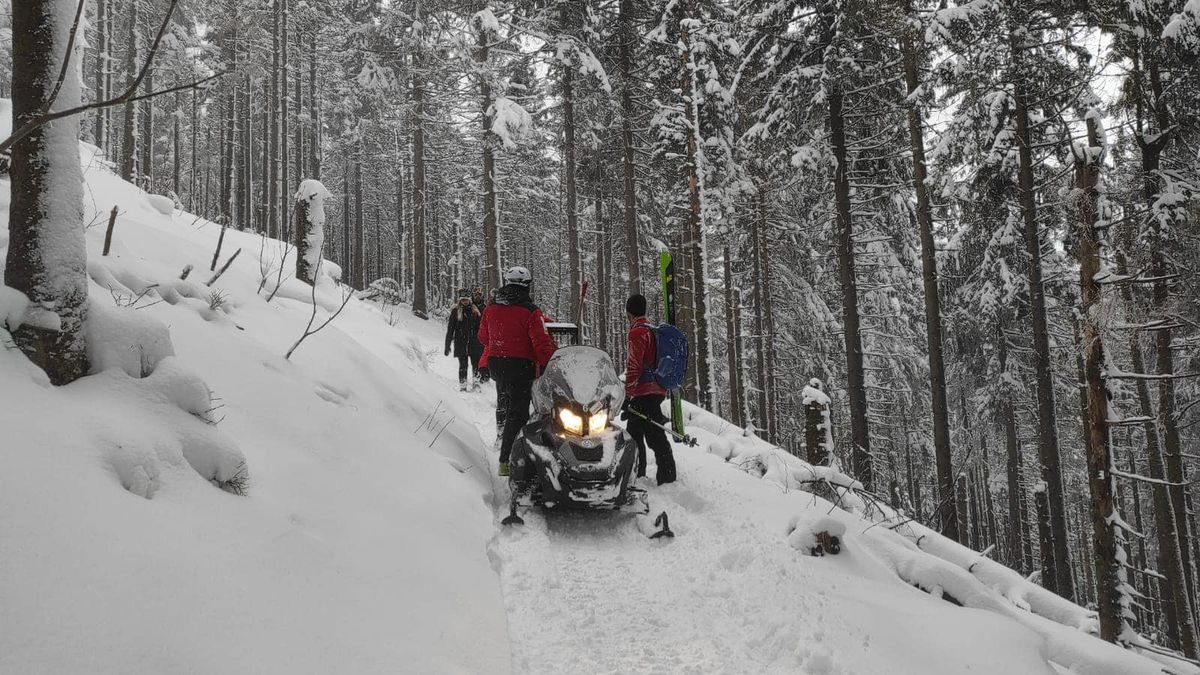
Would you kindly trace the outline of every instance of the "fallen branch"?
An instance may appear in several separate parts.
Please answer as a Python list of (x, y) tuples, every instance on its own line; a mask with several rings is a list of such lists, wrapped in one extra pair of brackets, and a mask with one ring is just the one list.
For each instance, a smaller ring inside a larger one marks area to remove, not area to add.
[(243, 249), (239, 248), (225, 263), (205, 285), (210, 286), (220, 278), (230, 266)]
[[(312, 286), (312, 299), (313, 309), (307, 326), (304, 332), (301, 336), (292, 346), (285, 355), (285, 360), (290, 360), (290, 357), (306, 338), (318, 332), (334, 320), (344, 309), (353, 297), (353, 292), (347, 292), (339, 308), (334, 312), (322, 323), (314, 329), (312, 326), (315, 321), (318, 307), (316, 299), (316, 290), (317, 284), (315, 280)], [(314, 279), (319, 279), (319, 269), (322, 261), (319, 261), (317, 267), (314, 271)]]

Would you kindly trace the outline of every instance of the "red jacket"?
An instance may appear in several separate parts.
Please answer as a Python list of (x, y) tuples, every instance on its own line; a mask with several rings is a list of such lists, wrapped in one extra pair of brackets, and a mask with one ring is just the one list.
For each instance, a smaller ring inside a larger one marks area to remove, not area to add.
[(656, 352), (652, 327), (645, 317), (640, 317), (631, 325), (628, 335), (625, 388), (627, 398), (646, 395), (655, 395), (666, 396), (668, 392), (654, 380), (640, 381), (643, 374), (653, 369), (656, 361)]
[(485, 308), (477, 334), (479, 341), (483, 344), (485, 357), (515, 357), (534, 361), (539, 371), (544, 368), (556, 349), (556, 344), (547, 332), (541, 312), (532, 302), (525, 301), (513, 304), (492, 303)]

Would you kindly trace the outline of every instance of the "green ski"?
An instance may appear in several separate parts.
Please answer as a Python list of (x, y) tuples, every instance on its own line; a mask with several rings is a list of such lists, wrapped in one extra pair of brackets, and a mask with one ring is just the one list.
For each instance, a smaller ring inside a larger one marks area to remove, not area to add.
[[(659, 266), (662, 297), (663, 319), (665, 323), (675, 325), (676, 314), (674, 282), (674, 268), (672, 256), (669, 251), (664, 250), (659, 252)], [(680, 390), (670, 391), (671, 405), (671, 426), (677, 436), (684, 436), (684, 427), (682, 409), (682, 400)]]

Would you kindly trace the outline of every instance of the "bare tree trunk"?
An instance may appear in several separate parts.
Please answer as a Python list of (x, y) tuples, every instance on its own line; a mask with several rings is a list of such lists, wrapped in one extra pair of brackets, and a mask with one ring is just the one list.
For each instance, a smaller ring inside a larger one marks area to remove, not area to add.
[[(561, 63), (563, 156), (564, 160), (563, 169), (565, 197), (566, 239), (572, 318), (579, 316), (579, 300), (582, 270), (580, 260), (577, 203), (576, 172), (576, 157), (573, 72), (571, 63)], [(573, 2), (567, 1), (560, 4), (562, 29), (571, 35), (574, 29)]]
[(634, 38), (631, 26), (632, 0), (618, 0), (619, 46), (618, 65), (621, 77), (621, 125), (623, 160), (623, 218), (629, 291), (630, 295), (641, 293), (640, 257), (637, 224), (633, 126), (633, 108), (631, 92), (632, 82), (632, 46)]
[(421, 59), (415, 51), (413, 55), (412, 95), (413, 109), (413, 195), (412, 199), (413, 217), (412, 225), (413, 235), (413, 299), (412, 312), (423, 319), (427, 313), (426, 283), (427, 265), (425, 245), (426, 187), (424, 120), (424, 86)]
[(764, 310), (762, 300), (762, 256), (760, 232), (765, 226), (765, 211), (764, 196), (760, 190), (756, 200), (757, 214), (751, 219), (752, 261), (752, 298), (755, 316), (754, 320), (757, 386), (757, 417), (754, 421), (760, 435), (765, 435), (767, 430), (766, 418), (767, 412), (767, 380), (766, 375)]
[(366, 289), (365, 242), (363, 216), (363, 190), (362, 181), (361, 142), (356, 145), (354, 167), (354, 205), (353, 258), (353, 278), (352, 284), (356, 289)]
[(1043, 586), (1072, 601), (1075, 596), (1068, 545), (1063, 482), (1057, 432), (1048, 327), (1042, 273), (1041, 241), (1035, 199), (1031, 141), (1026, 94), (1020, 73), (1019, 47), (1014, 39), (1013, 56), (1018, 74), (1014, 82), (1014, 97), (1019, 163), (1018, 176), (1020, 205), (1023, 218), (1028, 271), (1029, 298), (1033, 327), (1033, 345), (1036, 368), (1039, 450), (1042, 478), (1045, 483), (1053, 544), (1050, 550), (1042, 551)]
[[(932, 233), (932, 216), (929, 196), (925, 182), (927, 177), (922, 120), (916, 97), (920, 85), (918, 72), (919, 58), (912, 31), (904, 31), (902, 39), (906, 86), (909, 98), (907, 115), (913, 166), (912, 179), (916, 196), (916, 212), (921, 250), (922, 271), (932, 407), (933, 437), (939, 493), (940, 522), (951, 525), (941, 533), (954, 541), (962, 541), (956, 529), (956, 501), (950, 497), (953, 493), (953, 473), (942, 341), (942, 332), (936, 251)], [(911, 14), (911, 6), (906, 10)]]
[[(26, 295), (33, 306), (42, 309), (42, 321), (28, 321), (12, 332), (13, 340), (27, 357), (46, 372), (51, 382), (60, 386), (85, 375), (89, 369), (83, 324), (88, 312), (87, 256), (83, 224), (83, 181), (78, 156), (80, 117), (75, 115), (42, 125), (11, 146), (11, 200), (9, 206), (9, 233), (4, 284)], [(75, 0), (23, 0), (12, 4), (12, 120), (16, 129), (39, 116), (55, 91), (60, 71), (67, 73), (53, 107), (60, 110), (80, 104), (80, 83), (72, 68), (63, 69), (63, 58), (82, 59), (82, 46), (68, 50), (70, 23), (59, 20), (75, 11)], [(53, 327), (51, 317), (60, 325)]]
[(343, 174), (343, 199), (340, 261), (343, 267), (343, 281), (348, 285), (353, 285), (354, 281), (353, 258), (351, 244), (351, 236), (353, 213), (351, 198), (352, 192), (351, 184), (352, 164), (347, 157)]
[[(1026, 575), (1031, 571), (1025, 566), (1027, 562), (1023, 554), (1024, 545), (1023, 540), (1028, 528), (1024, 503), (1024, 484), (1022, 478), (1022, 455), (1017, 430), (1015, 407), (1011, 399), (1011, 391), (1005, 391), (1002, 409), (1002, 415), (1005, 434), (1006, 450), (1008, 521), (1008, 552), (1010, 565)], [(1007, 337), (1002, 326), (998, 332), (1000, 376), (1007, 379)]]
[(736, 326), (734, 316), (734, 306), (738, 293), (733, 287), (731, 253), (727, 244), (724, 249), (724, 293), (726, 328), (726, 350), (728, 375), (729, 407), (728, 415), (730, 420), (734, 425), (739, 427), (743, 426), (741, 414), (742, 407), (740, 374), (737, 367), (736, 338)]
[(1090, 492), (1095, 584), (1101, 638), (1114, 643), (1121, 637), (1125, 622), (1122, 600), (1125, 572), (1122, 563), (1123, 536), (1118, 530), (1111, 457), (1110, 436), (1108, 426), (1108, 391), (1104, 379), (1106, 366), (1102, 334), (1095, 320), (1101, 299), (1101, 288), (1096, 279), (1101, 270), (1101, 244), (1096, 226), (1098, 214), (1098, 183), (1102, 154), (1094, 120), (1087, 118), (1088, 146), (1076, 149), (1076, 185), (1078, 214), (1081, 303), (1081, 321), (1086, 399), (1087, 466)]
[(280, 80), (279, 76), (282, 2), (272, 2), (273, 11), (272, 48), (272, 56), (270, 86), (270, 92), (265, 101), (268, 111), (268, 133), (267, 156), (268, 168), (265, 200), (267, 204), (268, 237), (281, 238), (282, 230), (279, 221), (279, 167), (278, 163), (280, 100)]
[(838, 265), (842, 299), (844, 340), (847, 360), (847, 384), (852, 442), (851, 463), (855, 476), (868, 489), (874, 489), (875, 485), (868, 425), (864, 358), (860, 331), (851, 210), (848, 155), (843, 116), (843, 93), (835, 83), (828, 95), (831, 140), (836, 163), (834, 185), (838, 226)]
[(490, 82), (488, 36), (482, 25), (478, 34), (478, 46), (476, 57), (479, 67), (479, 86), (481, 102), (481, 132), (483, 184), (483, 227), (485, 256), (484, 285), (485, 298), (491, 289), (498, 288), (501, 284), (497, 206), (495, 187), (495, 163), (490, 111), (493, 104)]
[(778, 398), (777, 379), (778, 371), (777, 358), (776, 333), (773, 306), (771, 252), (768, 236), (769, 227), (765, 207), (762, 212), (763, 218), (759, 232), (762, 242), (760, 246), (763, 267), (762, 292), (765, 329), (766, 351), (766, 399), (767, 405), (766, 416), (768, 436), (772, 443), (780, 443), (778, 424), (779, 415), (777, 410)]
[[(155, 99), (150, 98), (143, 101), (144, 113), (141, 117), (141, 135), (140, 150), (142, 155), (139, 168), (139, 178), (137, 182), (143, 189), (151, 192), (155, 191), (154, 142), (154, 113)], [(143, 84), (147, 91), (154, 91), (154, 70), (151, 66), (146, 75)]]
[[(95, 80), (96, 84), (96, 100), (105, 100), (109, 99), (108, 74), (110, 70), (109, 59), (109, 23), (108, 0), (95, 0), (95, 11), (97, 35), (96, 66)], [(111, 108), (105, 107), (96, 110), (95, 127), (95, 143), (107, 156), (108, 130), (108, 118)]]
[[(280, 7), (280, 61), (278, 103), (280, 149), (278, 158), (279, 164), (279, 192), (277, 196), (280, 206), (281, 238), (286, 240), (290, 223), (288, 215), (291, 202), (288, 192), (290, 187), (289, 152), (288, 59), (289, 55), (288, 40), (288, 29), (290, 12), (288, 0), (276, 0), (276, 5)], [(358, 153), (361, 157), (361, 148)]]
[[(123, 105), (123, 129), (121, 149), (120, 172), (121, 178), (129, 182), (137, 182), (137, 137), (139, 104), (133, 100)], [(128, 10), (128, 24), (129, 30), (126, 51), (125, 69), (126, 87), (132, 86), (136, 79), (141, 57), (141, 38), (138, 22), (138, 2), (130, 2)], [(52, 77), (57, 78), (57, 73)]]

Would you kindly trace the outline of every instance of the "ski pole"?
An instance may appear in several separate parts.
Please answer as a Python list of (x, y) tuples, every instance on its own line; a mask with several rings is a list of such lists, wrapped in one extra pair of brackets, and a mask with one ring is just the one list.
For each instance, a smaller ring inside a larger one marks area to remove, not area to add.
[(627, 411), (665, 431), (677, 440), (690, 447), (697, 447), (698, 441), (693, 437), (684, 434), (680, 434), (676, 432), (671, 428), (651, 419), (647, 416), (636, 410), (628, 407)]

